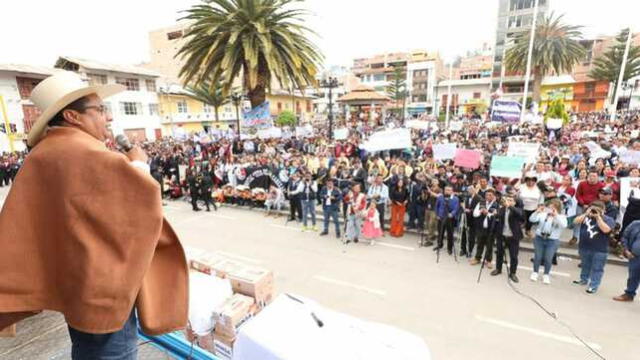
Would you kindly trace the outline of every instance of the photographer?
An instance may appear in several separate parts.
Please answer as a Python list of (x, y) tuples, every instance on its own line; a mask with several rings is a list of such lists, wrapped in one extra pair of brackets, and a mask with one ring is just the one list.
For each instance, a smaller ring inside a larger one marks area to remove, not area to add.
[(496, 229), (496, 242), (497, 252), (496, 269), (490, 273), (494, 276), (501, 274), (504, 257), (504, 248), (506, 243), (509, 250), (509, 278), (515, 283), (520, 282), (516, 275), (520, 242), (523, 236), (522, 229), (522, 225), (524, 221), (523, 208), (516, 206), (516, 200), (512, 194), (505, 194), (502, 199), (502, 205), (498, 212), (495, 229)]
[(375, 202), (379, 215), (380, 225), (384, 234), (384, 221), (385, 209), (387, 204), (389, 200), (389, 188), (383, 182), (383, 175), (377, 175), (367, 194), (367, 200)]
[(624, 248), (623, 254), (629, 261), (629, 274), (627, 282), (627, 287), (624, 294), (613, 298), (614, 301), (629, 302), (633, 301), (640, 283), (640, 220), (635, 220), (625, 230), (622, 237)]
[(437, 198), (436, 207), (436, 214), (438, 218), (438, 227), (439, 229), (437, 246), (434, 250), (442, 249), (443, 245), (445, 231), (447, 234), (447, 251), (450, 256), (453, 250), (453, 237), (454, 227), (459, 209), (460, 205), (458, 197), (453, 195), (453, 191), (452, 186), (448, 185), (444, 189), (444, 193)]
[(497, 212), (499, 206), (496, 198), (495, 189), (489, 188), (484, 191), (485, 200), (478, 203), (473, 211), (473, 216), (475, 220), (475, 233), (477, 236), (477, 248), (475, 258), (471, 260), (470, 265), (478, 265), (482, 259), (488, 268), (491, 268), (491, 264), (493, 249), (493, 242), (492, 233), (494, 229), (494, 225)]
[(605, 214), (605, 206), (602, 201), (598, 200), (591, 203), (584, 213), (575, 218), (575, 223), (580, 225), (579, 252), (582, 262), (580, 279), (573, 282), (579, 285), (588, 285), (586, 292), (592, 294), (596, 292), (600, 284), (603, 275), (608, 253), (609, 239), (609, 234), (613, 229), (615, 225), (615, 220)]
[(333, 178), (326, 181), (326, 185), (320, 192), (319, 197), (322, 203), (324, 224), (323, 231), (319, 234), (323, 236), (328, 234), (330, 218), (332, 218), (335, 226), (336, 238), (341, 238), (339, 221), (338, 217), (339, 205), (342, 199), (342, 192), (334, 186)]
[(559, 245), (559, 239), (563, 229), (567, 226), (566, 216), (562, 214), (562, 204), (560, 200), (554, 199), (549, 202), (548, 206), (539, 205), (537, 210), (530, 217), (530, 221), (537, 224), (534, 241), (534, 268), (530, 278), (534, 282), (538, 280), (538, 272), (541, 264), (544, 260), (544, 265), (543, 284), (550, 284), (550, 273), (552, 265), (552, 259)]
[(303, 226), (302, 231), (306, 231), (310, 229), (307, 225), (309, 216), (311, 217), (312, 225), (311, 231), (317, 231), (316, 222), (315, 202), (316, 200), (318, 189), (317, 184), (314, 180), (313, 182), (311, 173), (307, 172), (304, 176), (304, 180), (301, 184), (302, 190), (300, 193), (302, 207), (303, 213)]
[(467, 189), (467, 193), (461, 201), (461, 205), (466, 226), (462, 230), (461, 245), (460, 256), (464, 256), (471, 257), (475, 244), (475, 219), (473, 216), (473, 211), (478, 203), (483, 200), (476, 192), (476, 188), (470, 185)]

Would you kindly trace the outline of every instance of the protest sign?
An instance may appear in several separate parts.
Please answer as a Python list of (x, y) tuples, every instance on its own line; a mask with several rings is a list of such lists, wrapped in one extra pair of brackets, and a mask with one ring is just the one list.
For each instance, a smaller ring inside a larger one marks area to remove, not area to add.
[(490, 174), (491, 176), (500, 177), (505, 177), (513, 179), (516, 178), (521, 178), (522, 174), (522, 170), (525, 163), (525, 158), (521, 157), (503, 156), (493, 156), (491, 161)]
[(276, 127), (272, 127), (267, 129), (258, 130), (257, 134), (258, 138), (262, 139), (281, 138), (282, 136), (282, 131), (280, 128)]
[(563, 124), (563, 120), (559, 118), (551, 118), (547, 120), (547, 128), (553, 130), (562, 128)]
[(620, 204), (622, 208), (626, 208), (628, 204), (628, 199), (631, 193), (631, 189), (635, 187), (634, 194), (636, 194), (636, 198), (640, 198), (640, 190), (638, 187), (638, 183), (640, 183), (640, 178), (624, 177), (620, 179)]
[(411, 148), (412, 146), (410, 130), (405, 128), (399, 128), (397, 129), (385, 130), (374, 133), (362, 146), (367, 152), (372, 152), (396, 149), (402, 149)]
[(631, 150), (627, 150), (621, 154), (619, 160), (624, 163), (631, 164), (635, 165), (640, 164), (640, 151)]
[(477, 151), (473, 150), (461, 149), (457, 149), (455, 157), (455, 162), (453, 163), (457, 166), (469, 169), (477, 169), (480, 165), (481, 153)]
[(531, 163), (535, 163), (540, 149), (540, 143), (528, 143), (512, 141), (509, 145), (507, 153), (508, 156), (517, 157), (521, 157), (525, 159), (525, 163), (529, 164)]
[(503, 99), (496, 99), (493, 103), (491, 113), (491, 120), (498, 122), (506, 122), (510, 123), (519, 122), (520, 118), (521, 110), (521, 105), (518, 101)]
[(451, 159), (455, 158), (457, 147), (457, 143), (449, 143), (447, 144), (435, 144), (432, 146), (433, 152), (433, 156), (435, 160), (440, 160)]
[(461, 131), (463, 127), (463, 122), (461, 121), (451, 121), (449, 124), (449, 130), (454, 131)]
[(295, 132), (296, 130), (296, 137), (299, 138), (304, 138), (313, 136), (313, 129), (310, 125), (306, 125), (304, 126), (296, 127)]
[(428, 121), (420, 120), (408, 120), (405, 125), (408, 128), (420, 130), (428, 129), (429, 127), (429, 123)]
[(336, 140), (344, 140), (348, 138), (349, 132), (348, 128), (341, 128), (339, 129), (335, 129), (333, 133), (335, 141)]
[(269, 101), (262, 102), (263, 103), (248, 111), (243, 112), (242, 121), (244, 127), (250, 127), (262, 129), (272, 126), (272, 121), (270, 113)]

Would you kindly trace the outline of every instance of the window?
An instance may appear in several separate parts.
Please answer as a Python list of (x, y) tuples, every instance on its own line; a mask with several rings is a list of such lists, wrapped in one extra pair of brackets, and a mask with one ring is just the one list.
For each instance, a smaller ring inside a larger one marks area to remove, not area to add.
[(177, 112), (180, 113), (187, 113), (188, 111), (188, 109), (187, 104), (185, 100), (179, 100), (177, 103)]
[(87, 74), (88, 79), (89, 81), (89, 85), (94, 86), (99, 85), (103, 85), (107, 84), (107, 77), (106, 75), (96, 74)]
[(151, 103), (153, 104), (149, 104), (149, 115), (158, 115), (158, 104), (155, 104)]
[(385, 75), (383, 74), (377, 74), (373, 75), (373, 81), (385, 81)]
[(145, 80), (147, 91), (152, 92), (156, 92), (156, 81), (154, 80)]
[(481, 93), (479, 92), (474, 92), (473, 94), (473, 98), (476, 99), (480, 99), (481, 97)]
[(120, 112), (125, 115), (137, 115), (142, 113), (141, 109), (141, 105), (140, 103), (130, 102), (120, 102)]
[(203, 112), (207, 114), (211, 113), (212, 111), (212, 106), (208, 104), (204, 103), (203, 106)]
[(140, 89), (139, 84), (139, 80), (134, 78), (121, 78), (117, 77), (116, 79), (116, 83), (122, 85), (126, 86), (127, 90), (130, 91), (139, 91)]
[(169, 40), (173, 40), (181, 38), (183, 36), (183, 32), (180, 30), (178, 31), (176, 31), (167, 33), (167, 39)]
[(279, 102), (277, 104), (277, 109), (279, 112), (282, 111), (282, 104), (283, 103)]
[(419, 95), (418, 98), (418, 102), (426, 102), (427, 100), (427, 96), (425, 95)]

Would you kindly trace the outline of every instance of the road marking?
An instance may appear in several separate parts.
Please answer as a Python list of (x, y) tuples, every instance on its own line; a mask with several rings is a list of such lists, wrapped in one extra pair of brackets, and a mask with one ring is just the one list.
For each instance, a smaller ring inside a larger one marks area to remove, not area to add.
[(380, 296), (385, 296), (386, 292), (382, 290), (374, 289), (351, 283), (317, 275), (319, 276), (314, 276), (314, 279), (328, 283), (351, 288)]
[(215, 251), (219, 254), (229, 258), (243, 261), (251, 263), (258, 264), (262, 263), (262, 261), (260, 260), (247, 257), (231, 253), (220, 251)]
[(270, 226), (283, 229), (291, 230), (295, 231), (302, 232), (301, 229), (293, 227), (283, 226), (285, 225), (273, 224), (269, 224)]
[[(551, 275), (555, 275), (565, 277), (571, 277), (571, 274), (568, 273), (551, 271)], [(525, 266), (518, 266), (519, 269), (527, 270), (529, 271), (533, 271), (533, 268)]]
[[(556, 334), (540, 330), (519, 325), (500, 320), (488, 318), (482, 316), (476, 315), (476, 320), (510, 329), (529, 333), (538, 336), (555, 340), (561, 342), (580, 346), (584, 346), (583, 343), (573, 337)], [(601, 350), (602, 348), (599, 344), (593, 343), (588, 343), (592, 348), (597, 350)]]
[(416, 248), (399, 245), (394, 244), (390, 243), (375, 241), (375, 244), (373, 245), (379, 245), (391, 248), (399, 249), (409, 251), (415, 251), (415, 249)]

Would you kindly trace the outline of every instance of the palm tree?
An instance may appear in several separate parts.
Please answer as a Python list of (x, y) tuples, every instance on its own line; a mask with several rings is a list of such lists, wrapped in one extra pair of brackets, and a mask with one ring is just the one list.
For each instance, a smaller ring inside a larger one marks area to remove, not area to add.
[(186, 86), (187, 95), (193, 99), (209, 105), (214, 108), (215, 121), (219, 123), (219, 113), (218, 108), (230, 102), (230, 98), (224, 95), (221, 87), (215, 83), (205, 81), (200, 84), (195, 86)]
[[(553, 71), (557, 74), (570, 73), (575, 64), (584, 58), (586, 51), (579, 41), (582, 37), (581, 26), (565, 25), (562, 21), (563, 15), (555, 17), (553, 13), (548, 16), (543, 17), (536, 28), (532, 54), (531, 66), (533, 78), (533, 99), (536, 103), (540, 103), (541, 85), (544, 77)], [(505, 58), (505, 65), (509, 71), (526, 72), (530, 33), (525, 31), (514, 38), (514, 45), (507, 50)]]
[(214, 83), (224, 79), (222, 86), (223, 93), (228, 94), (232, 87), (235, 79), (242, 75), (243, 86), (254, 108), (265, 101), (267, 92), (275, 80), (285, 89), (293, 87), (301, 90), (309, 85), (315, 85), (315, 77), (323, 58), (318, 49), (307, 37), (307, 33), (314, 33), (302, 24), (302, 17), (309, 13), (304, 10), (290, 7), (289, 5), (300, 0), (203, 0), (202, 4), (196, 5), (185, 11), (187, 15), (182, 18), (192, 23), (185, 32), (185, 43), (176, 56), (180, 57), (185, 61), (179, 75), (185, 83), (198, 84), (210, 79)]

